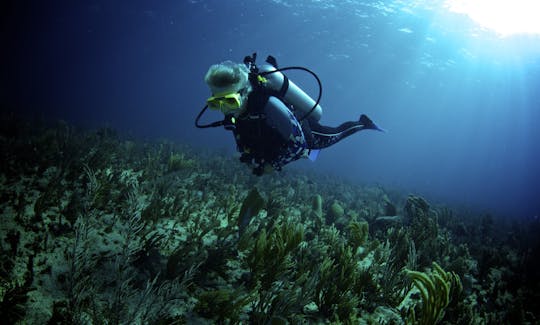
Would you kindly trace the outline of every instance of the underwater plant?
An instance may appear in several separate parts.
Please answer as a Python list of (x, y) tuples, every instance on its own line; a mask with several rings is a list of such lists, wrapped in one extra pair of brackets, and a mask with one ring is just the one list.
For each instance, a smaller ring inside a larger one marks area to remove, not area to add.
[[(416, 305), (409, 309), (409, 313), (407, 322), (411, 324), (437, 324), (444, 316), (444, 312), (450, 301), (452, 292), (457, 295), (462, 289), (461, 281), (458, 275), (453, 272), (445, 272), (436, 262), (432, 262), (432, 271), (428, 273), (410, 270), (406, 270), (407, 274), (413, 282), (415, 288), (420, 292), (422, 300), (419, 309)], [(417, 308), (420, 312), (417, 316)]]

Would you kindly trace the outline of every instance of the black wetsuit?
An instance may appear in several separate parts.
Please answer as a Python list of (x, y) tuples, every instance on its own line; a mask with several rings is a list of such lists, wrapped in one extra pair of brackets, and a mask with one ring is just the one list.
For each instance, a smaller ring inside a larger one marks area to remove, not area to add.
[(363, 114), (358, 121), (348, 121), (336, 127), (332, 127), (321, 125), (318, 121), (310, 120), (302, 123), (302, 127), (309, 149), (322, 149), (330, 146), (357, 132), (366, 129), (373, 129), (373, 122)]

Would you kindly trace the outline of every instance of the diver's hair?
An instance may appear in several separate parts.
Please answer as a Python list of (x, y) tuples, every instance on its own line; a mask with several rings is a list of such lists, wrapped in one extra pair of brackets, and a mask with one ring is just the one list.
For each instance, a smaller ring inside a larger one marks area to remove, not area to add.
[(249, 70), (245, 65), (235, 63), (231, 61), (226, 61), (219, 64), (212, 65), (209, 69), (205, 76), (205, 81), (208, 85), (214, 94), (226, 91), (237, 91), (249, 86), (248, 78)]

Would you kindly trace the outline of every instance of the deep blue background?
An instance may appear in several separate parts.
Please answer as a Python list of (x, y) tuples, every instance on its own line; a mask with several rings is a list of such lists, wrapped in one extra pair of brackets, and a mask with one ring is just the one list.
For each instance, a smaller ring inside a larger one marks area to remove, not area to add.
[[(322, 152), (316, 163), (300, 162), (298, 166), (330, 171), (358, 182), (378, 183), (418, 193), (432, 199), (518, 217), (531, 217), (540, 215), (540, 144), (540, 38), (536, 36), (500, 38), (491, 32), (480, 29), (465, 17), (449, 13), (434, 1), (418, 2), (408, 8), (401, 2), (339, 1), (100, 1), (10, 1), (2, 3), (1, 70), (0, 98), (3, 110), (54, 119), (58, 118), (88, 127), (109, 126), (143, 137), (164, 137), (202, 147), (216, 147), (234, 151), (234, 140), (221, 129), (201, 130), (194, 128), (193, 121), (209, 93), (202, 79), (209, 65), (229, 59), (239, 61), (256, 50), (261, 60), (268, 54), (274, 55), (282, 66), (301, 65), (316, 71), (323, 82), (323, 123), (333, 125), (366, 113), (389, 133), (364, 132)], [(291, 72), (288, 76), (316, 97), (316, 83), (302, 72)], [(205, 119), (211, 121), (220, 117), (211, 112)]]

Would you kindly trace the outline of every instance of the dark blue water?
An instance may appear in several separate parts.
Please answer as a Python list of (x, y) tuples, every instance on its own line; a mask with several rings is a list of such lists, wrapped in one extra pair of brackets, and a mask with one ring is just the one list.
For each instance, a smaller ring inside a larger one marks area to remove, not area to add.
[[(480, 29), (465, 17), (445, 12), (438, 3), (407, 5), (399, 2), (339, 1), (267, 1), (57, 1), (16, 1), (2, 3), (2, 68), (0, 93), (3, 110), (52, 119), (58, 118), (89, 127), (110, 126), (135, 135), (153, 138), (164, 137), (202, 147), (227, 148), (233, 154), (235, 141), (223, 129), (197, 130), (192, 121), (210, 94), (202, 80), (210, 64), (230, 59), (239, 61), (256, 50), (260, 59), (272, 53), (282, 66), (301, 65), (313, 69), (323, 81), (323, 124), (334, 125), (366, 114), (389, 131), (385, 134), (365, 131), (321, 152), (317, 162), (294, 163), (302, 167), (331, 172), (355, 181), (381, 184), (420, 194), (437, 201), (466, 206), (488, 212), (516, 217), (540, 216), (540, 129), (540, 36), (499, 37), (492, 32)], [(316, 97), (316, 82), (300, 72), (291, 72), (288, 76)], [(220, 117), (214, 113), (204, 117), (210, 122)]]

